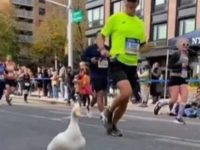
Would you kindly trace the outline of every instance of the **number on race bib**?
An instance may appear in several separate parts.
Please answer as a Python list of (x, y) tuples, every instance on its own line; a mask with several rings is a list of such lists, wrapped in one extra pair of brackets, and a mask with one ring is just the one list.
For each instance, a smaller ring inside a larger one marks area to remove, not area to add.
[(98, 68), (108, 68), (108, 66), (109, 64), (107, 59), (99, 59), (98, 62)]
[(137, 54), (139, 50), (140, 46), (140, 41), (136, 39), (132, 38), (126, 38), (125, 45), (126, 43), (125, 47), (126, 49), (126, 53), (129, 54)]

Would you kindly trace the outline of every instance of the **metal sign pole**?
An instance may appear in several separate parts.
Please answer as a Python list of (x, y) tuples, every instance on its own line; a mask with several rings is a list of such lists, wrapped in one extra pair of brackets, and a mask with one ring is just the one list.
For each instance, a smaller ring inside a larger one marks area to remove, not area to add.
[(73, 30), (72, 27), (72, 0), (68, 0), (68, 66), (72, 67), (73, 70), (73, 49), (72, 30)]
[(167, 86), (168, 72), (168, 68), (169, 58), (169, 54), (170, 50), (168, 48), (167, 50), (167, 54), (166, 63), (165, 74), (165, 78), (164, 91), (164, 99), (166, 99), (167, 95)]

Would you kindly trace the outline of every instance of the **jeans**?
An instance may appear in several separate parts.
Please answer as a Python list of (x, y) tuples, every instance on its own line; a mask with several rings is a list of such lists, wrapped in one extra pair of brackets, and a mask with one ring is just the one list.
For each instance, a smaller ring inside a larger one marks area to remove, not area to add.
[(53, 85), (52, 88), (53, 94), (53, 98), (58, 98), (58, 86), (57, 85)]
[(64, 85), (64, 99), (67, 100), (68, 100), (69, 96), (68, 87), (67, 85)]
[(65, 95), (64, 82), (60, 82), (60, 88), (61, 98), (66, 98), (64, 97)]
[(141, 89), (141, 94), (142, 102), (147, 104), (149, 97), (150, 89), (148, 85), (142, 84), (140, 85)]

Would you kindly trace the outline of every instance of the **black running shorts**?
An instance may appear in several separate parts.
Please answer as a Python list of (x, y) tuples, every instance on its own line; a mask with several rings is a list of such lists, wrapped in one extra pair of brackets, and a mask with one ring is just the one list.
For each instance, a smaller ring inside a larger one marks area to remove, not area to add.
[(111, 62), (110, 67), (109, 74), (109, 78), (111, 78), (113, 82), (114, 85), (118, 84), (116, 83), (123, 80), (128, 80), (130, 83), (133, 90), (135, 88), (133, 87), (137, 84), (138, 80), (137, 70), (137, 66), (128, 66), (116, 60), (117, 61)]
[(168, 83), (169, 88), (171, 86), (181, 86), (179, 85), (187, 84), (186, 79), (182, 78), (183, 77), (179, 77), (171, 76)]

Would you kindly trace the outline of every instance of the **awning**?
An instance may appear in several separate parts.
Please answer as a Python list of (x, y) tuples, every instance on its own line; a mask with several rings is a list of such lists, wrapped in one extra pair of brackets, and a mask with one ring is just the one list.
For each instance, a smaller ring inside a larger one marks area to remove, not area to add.
[(187, 33), (181, 36), (176, 37), (168, 40), (168, 46), (170, 49), (174, 49), (175, 47), (175, 46), (177, 39), (182, 37), (185, 38), (189, 39), (190, 43), (190, 48), (197, 50), (200, 50), (200, 29), (197, 29), (197, 30)]

